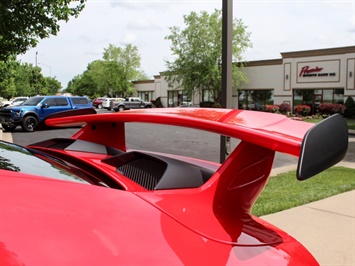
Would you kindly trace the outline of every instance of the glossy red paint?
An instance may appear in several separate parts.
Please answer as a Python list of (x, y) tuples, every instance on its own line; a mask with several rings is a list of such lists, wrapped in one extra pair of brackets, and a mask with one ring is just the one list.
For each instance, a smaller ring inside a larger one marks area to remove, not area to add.
[(311, 126), (307, 123), (289, 120), (283, 116), (265, 113), (235, 110), (213, 109), (174, 108), (170, 109), (152, 109), (97, 115), (89, 115), (48, 119), (47, 125), (60, 127), (74, 125), (86, 125), (72, 139), (92, 142), (127, 151), (125, 139), (125, 123), (134, 122), (157, 123), (195, 128), (242, 139), (242, 141), (222, 165), (195, 159), (171, 155), (167, 156), (215, 171), (213, 175), (201, 186), (193, 188), (147, 190), (121, 173), (104, 161), (112, 155), (58, 148), (37, 144), (31, 148), (70, 162), (87, 171), (94, 170), (120, 185), (121, 189), (115, 189), (56, 180), (9, 171), (0, 170), (0, 265), (189, 265), (319, 265), (310, 253), (298, 242), (286, 233), (266, 222), (250, 214), (252, 206), (268, 180), (276, 150), (298, 156), (303, 137)]
[(49, 119), (45, 122), (48, 126), (65, 127), (72, 126), (87, 125), (72, 138), (99, 142), (102, 144), (120, 149), (126, 149), (124, 130), (124, 123), (132, 122), (153, 123), (181, 126), (199, 129), (251, 142), (269, 149), (294, 155), (299, 157), (300, 145), (304, 135), (312, 126), (312, 124), (298, 121), (291, 120), (282, 115), (273, 114), (260, 112), (256, 115), (254, 111), (224, 109), (184, 108), (175, 108), (155, 109), (147, 109), (133, 110), (112, 114), (92, 115)]
[[(230, 264), (251, 265), (268, 263), (272, 265), (297, 265), (301, 262), (307, 265), (316, 265), (315, 260), (297, 241), (264, 222), (250, 220), (237, 224), (241, 240), (255, 242), (248, 245), (235, 245), (215, 240), (194, 232), (168, 215), (138, 197), (134, 193), (41, 178), (2, 172), (1, 176), (0, 197), (1, 201), (5, 200), (11, 207), (1, 207), (2, 220), (0, 230), (0, 259), (1, 265), (159, 265), (226, 265)], [(270, 244), (260, 245), (258, 239), (270, 238)], [(214, 225), (200, 217), (200, 223), (207, 227)]]

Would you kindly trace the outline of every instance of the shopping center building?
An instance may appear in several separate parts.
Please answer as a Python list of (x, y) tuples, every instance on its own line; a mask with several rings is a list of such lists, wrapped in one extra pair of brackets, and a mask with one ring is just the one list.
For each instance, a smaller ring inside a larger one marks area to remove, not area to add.
[[(349, 96), (355, 98), (355, 46), (281, 53), (281, 59), (251, 61), (246, 63), (243, 69), (249, 81), (238, 88), (233, 88), (232, 95), (232, 107), (236, 109), (263, 109), (267, 105), (287, 103), (293, 107), (302, 104), (308, 105), (312, 108), (323, 102), (343, 104)], [(151, 80), (139, 81), (133, 82), (139, 97), (146, 101), (156, 100), (159, 96), (164, 107), (176, 107), (183, 103), (188, 102), (195, 106), (199, 106), (201, 102), (210, 101), (211, 94), (207, 91), (192, 96), (192, 100), (183, 95), (182, 90), (170, 88), (162, 73)]]

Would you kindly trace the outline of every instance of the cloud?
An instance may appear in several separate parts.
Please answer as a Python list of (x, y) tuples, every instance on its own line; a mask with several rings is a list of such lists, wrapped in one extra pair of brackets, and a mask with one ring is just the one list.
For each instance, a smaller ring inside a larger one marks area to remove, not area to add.
[(126, 33), (123, 38), (122, 42), (124, 45), (134, 43), (138, 40), (137, 35), (131, 32), (127, 33)]
[(144, 19), (138, 19), (132, 21), (127, 24), (127, 29), (134, 30), (147, 30), (151, 31), (156, 30), (162, 30), (162, 27), (156, 24), (151, 22), (151, 21)]
[[(60, 23), (61, 29), (57, 36), (53, 36), (48, 39), (40, 40), (38, 46), (28, 51), (25, 55), (19, 56), (22, 61), (34, 64), (36, 51), (38, 51), (38, 58), (44, 63), (52, 66), (52, 72), (64, 86), (75, 76), (84, 72), (88, 64), (95, 60), (101, 59), (104, 49), (110, 44), (123, 46), (129, 44), (137, 46), (141, 57), (142, 69), (149, 75), (156, 75), (165, 70), (165, 60), (173, 58), (170, 49), (170, 42), (163, 38), (170, 34), (169, 26), (185, 27), (183, 17), (193, 11), (197, 12), (206, 11), (211, 13), (216, 9), (221, 9), (223, 0), (121, 0), (117, 1), (107, 0), (88, 0), (84, 11), (76, 18), (71, 18), (68, 23)], [(259, 0), (253, 1), (235, 0), (233, 4), (233, 16), (238, 19), (242, 19), (251, 37), (253, 48), (247, 50), (243, 57), (248, 61), (281, 58), (280, 52), (286, 52), (354, 45), (354, 6), (353, 1), (326, 1), (287, 1)]]

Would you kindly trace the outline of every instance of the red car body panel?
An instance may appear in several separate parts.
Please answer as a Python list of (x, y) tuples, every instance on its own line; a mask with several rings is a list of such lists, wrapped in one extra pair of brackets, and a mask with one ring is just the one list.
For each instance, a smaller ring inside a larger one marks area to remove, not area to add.
[[(132, 193), (73, 183), (23, 175), (14, 175), (6, 173), (6, 177), (1, 178), (0, 199), (12, 208), (1, 208), (0, 216), (2, 220), (0, 230), (1, 245), (0, 250), (0, 265), (149, 265), (214, 265), (229, 264), (252, 265), (268, 263), (270, 265), (299, 265), (300, 260), (309, 266), (316, 263), (312, 256), (295, 240), (266, 223), (253, 222), (257, 227), (247, 223), (237, 225), (240, 232), (244, 231), (241, 237), (251, 240), (265, 237), (264, 226), (270, 233), (276, 243), (253, 246), (233, 245), (206, 238), (196, 233), (157, 209)], [(204, 222), (204, 217), (200, 217), (200, 223)], [(247, 235), (246, 228), (252, 233)]]
[[(72, 137), (73, 138), (97, 142), (109, 146), (124, 150), (126, 149), (124, 130), (124, 123), (130, 122), (155, 123), (188, 127), (199, 129), (244, 140), (277, 151), (299, 156), (300, 146), (305, 134), (313, 125), (308, 123), (290, 120), (286, 116), (260, 112), (256, 116), (253, 111), (224, 109), (190, 108), (186, 109), (178, 108), (153, 109), (132, 110), (114, 114), (105, 114), (101, 115), (99, 120), (96, 114), (92, 115), (50, 119), (46, 121), (46, 125), (61, 127), (89, 125)], [(119, 136), (121, 138), (107, 137), (108, 131), (113, 136)]]
[(56, 140), (33, 144), (30, 148), (70, 162), (80, 168), (98, 177), (102, 176), (117, 184), (116, 189), (57, 180), (4, 170), (0, 170), (0, 265), (232, 265), (319, 265), (312, 255), (298, 242), (286, 233), (266, 222), (251, 215), (252, 206), (268, 180), (276, 151), (299, 156), (304, 137), (312, 126), (308, 123), (290, 120), (281, 115), (237, 110), (213, 109), (174, 108), (170, 109), (146, 109), (109, 114), (71, 116), (46, 120), (47, 126), (62, 127), (84, 125), (69, 141), (85, 141), (121, 150), (125, 154), (129, 153), (125, 140), (125, 123), (135, 122), (156, 123), (195, 128), (241, 139), (240, 143), (223, 164), (219, 164), (186, 157), (153, 153), (143, 156), (163, 156), (183, 162), (208, 169), (214, 172), (202, 185), (195, 187), (149, 190), (118, 171), (111, 161), (120, 158), (107, 154), (67, 148), (55, 148), (52, 144)]

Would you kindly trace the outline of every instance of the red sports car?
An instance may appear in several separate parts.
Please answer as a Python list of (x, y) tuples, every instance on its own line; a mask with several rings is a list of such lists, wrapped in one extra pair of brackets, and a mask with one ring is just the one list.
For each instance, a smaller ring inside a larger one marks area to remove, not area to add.
[[(276, 151), (299, 157), (297, 179), (304, 180), (339, 162), (345, 155), (348, 143), (347, 126), (341, 116), (333, 116), (314, 126), (309, 123), (291, 120), (281, 115), (241, 110), (190, 108), (175, 108), (171, 109), (147, 109), (108, 114), (83, 114), (83, 110), (73, 111), (82, 115), (61, 117), (57, 114), (45, 120), (41, 128), (58, 127), (82, 127), (69, 139), (50, 139), (25, 147), (0, 141), (0, 265), (264, 265), (319, 265), (312, 255), (298, 242), (286, 233), (257, 217), (251, 215), (252, 206), (268, 180)], [(151, 151), (130, 150), (126, 145), (125, 124), (133, 122), (161, 124), (193, 128), (239, 139), (239, 144), (222, 164)]]

